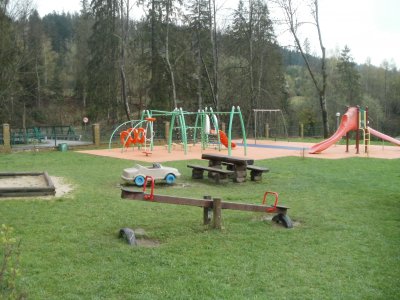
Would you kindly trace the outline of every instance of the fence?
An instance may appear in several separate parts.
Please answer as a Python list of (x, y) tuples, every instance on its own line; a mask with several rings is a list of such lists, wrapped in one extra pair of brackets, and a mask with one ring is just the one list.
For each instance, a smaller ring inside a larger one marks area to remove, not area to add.
[(25, 129), (17, 128), (12, 128), (7, 124), (3, 124), (2, 130), (0, 130), (0, 151), (5, 152), (9, 152), (12, 150), (27, 150), (35, 148), (49, 148), (56, 147), (62, 143), (66, 143), (71, 146), (88, 145), (93, 144), (93, 131), (92, 127), (77, 127), (61, 125), (49, 126), (40, 126), (24, 128)]
[[(56, 126), (42, 126), (26, 128), (25, 130), (16, 128), (10, 128), (8, 124), (3, 124), (3, 130), (0, 131), (0, 143), (2, 151), (6, 151), (46, 147), (57, 147), (58, 144), (67, 142), (70, 146), (79, 145), (93, 145), (108, 144), (111, 136), (117, 126), (103, 126), (101, 127), (97, 124), (85, 127), (79, 126), (66, 126), (62, 125)], [(282, 139), (299, 138), (316, 137), (320, 138), (324, 135), (322, 126), (303, 126), (302, 124), (285, 127), (282, 125), (275, 126), (259, 123), (256, 132), (252, 126), (246, 126), (246, 138), (254, 138), (254, 133), (256, 133), (258, 139)], [(169, 123), (165, 121), (161, 120), (153, 123), (154, 137), (154, 142), (158, 144), (166, 142), (168, 134)], [(234, 123), (232, 129), (232, 139), (243, 139), (240, 124)], [(181, 132), (178, 128), (172, 130), (173, 140), (179, 140)], [(194, 138), (194, 133), (191, 127), (187, 132), (189, 144)], [(115, 133), (112, 142), (119, 146), (119, 135)], [(221, 123), (221, 129), (226, 131), (226, 124)], [(94, 137), (96, 133), (99, 137)], [(94, 128), (98, 131), (95, 133)]]

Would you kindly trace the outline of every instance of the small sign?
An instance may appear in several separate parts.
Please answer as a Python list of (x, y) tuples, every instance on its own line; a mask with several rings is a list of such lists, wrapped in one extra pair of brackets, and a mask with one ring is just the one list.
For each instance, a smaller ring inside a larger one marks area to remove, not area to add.
[(86, 116), (85, 118), (84, 116), (83, 121), (85, 124), (88, 123), (89, 120)]

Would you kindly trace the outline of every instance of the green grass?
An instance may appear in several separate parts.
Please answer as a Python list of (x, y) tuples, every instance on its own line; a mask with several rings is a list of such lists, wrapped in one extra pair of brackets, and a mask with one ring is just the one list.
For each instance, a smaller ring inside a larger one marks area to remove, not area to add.
[[(223, 210), (223, 231), (213, 230), (202, 225), (202, 212), (201, 208), (135, 201), (120, 199), (119, 178), (123, 169), (132, 165), (130, 161), (79, 154), (71, 151), (63, 152), (0, 154), (1, 171), (46, 171), (52, 176), (61, 176), (76, 188), (70, 195), (54, 200), (0, 200), (0, 222), (14, 227), (16, 236), (21, 240), (20, 284), (30, 299), (302, 299), (400, 299), (400, 160), (386, 160), (363, 158), (335, 160), (284, 158), (259, 161), (257, 165), (268, 166), (270, 170), (261, 183), (249, 182), (242, 184), (227, 183), (218, 186), (208, 181), (193, 181), (185, 162), (164, 163), (179, 169), (183, 175), (175, 186), (156, 185), (156, 193), (201, 198), (205, 194), (231, 201), (261, 203), (263, 194), (267, 190), (280, 192), (280, 203), (290, 207), (289, 214), (296, 227), (290, 231), (263, 220), (263, 214)], [(118, 238), (118, 230), (123, 227), (144, 228), (149, 237), (160, 242), (159, 247), (131, 247)]]

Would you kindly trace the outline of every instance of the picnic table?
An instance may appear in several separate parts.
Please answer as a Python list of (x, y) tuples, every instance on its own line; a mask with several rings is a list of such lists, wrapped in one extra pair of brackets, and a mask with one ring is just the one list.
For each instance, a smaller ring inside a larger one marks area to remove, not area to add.
[(209, 167), (222, 169), (222, 165), (226, 165), (228, 170), (233, 171), (232, 177), (233, 181), (238, 183), (246, 181), (247, 171), (247, 166), (255, 164), (253, 159), (232, 156), (221, 154), (208, 154), (204, 153), (206, 154), (202, 154), (202, 159), (209, 160)]
[(246, 181), (247, 174), (247, 170), (250, 170), (250, 176), (252, 181), (261, 181), (263, 172), (268, 172), (270, 169), (259, 166), (254, 166), (254, 160), (248, 158), (238, 157), (220, 154), (202, 154), (201, 158), (208, 161), (208, 166), (189, 164), (186, 166), (192, 169), (192, 179), (203, 179), (205, 170), (208, 172), (208, 177), (214, 179), (216, 183), (220, 183), (222, 181), (226, 181), (232, 178), (234, 182), (239, 183)]

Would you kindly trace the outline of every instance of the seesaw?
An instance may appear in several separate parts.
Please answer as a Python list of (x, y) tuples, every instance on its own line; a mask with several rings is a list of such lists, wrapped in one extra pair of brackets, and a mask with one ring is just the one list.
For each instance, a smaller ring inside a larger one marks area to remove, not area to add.
[[(264, 197), (261, 205), (223, 201), (219, 198), (213, 198), (210, 196), (204, 196), (203, 199), (197, 199), (181, 197), (154, 194), (154, 179), (149, 176), (146, 176), (142, 191), (133, 190), (132, 188), (124, 187), (121, 188), (121, 198), (125, 199), (180, 205), (203, 207), (203, 224), (206, 225), (210, 224), (212, 217), (212, 228), (221, 229), (221, 215), (222, 209), (225, 209), (256, 212), (274, 213), (275, 215), (271, 220), (288, 228), (292, 228), (293, 226), (292, 222), (287, 213), (288, 207), (284, 206), (278, 205), (278, 193), (268, 191), (264, 193)], [(275, 200), (273, 205), (267, 205), (266, 202), (268, 194), (274, 196)], [(151, 189), (150, 194), (146, 193), (146, 186), (149, 181), (151, 181)]]

